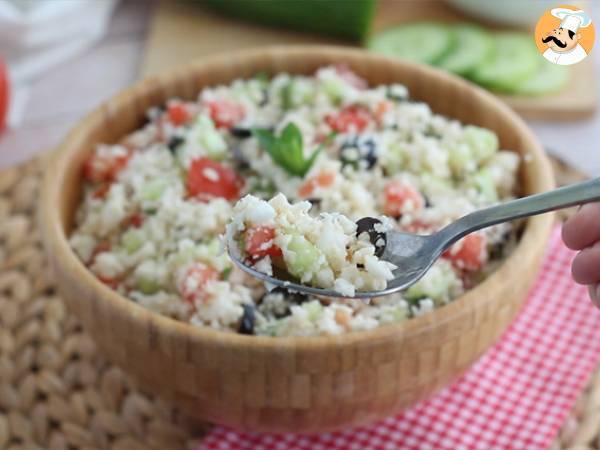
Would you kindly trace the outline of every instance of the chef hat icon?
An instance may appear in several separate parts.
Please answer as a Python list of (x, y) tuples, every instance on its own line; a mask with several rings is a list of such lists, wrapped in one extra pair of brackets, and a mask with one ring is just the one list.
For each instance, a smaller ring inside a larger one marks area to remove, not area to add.
[(591, 18), (582, 10), (576, 10), (576, 11), (565, 8), (555, 8), (551, 10), (551, 14), (557, 18), (561, 19), (560, 27), (564, 29), (570, 30), (576, 33), (579, 28), (585, 28), (591, 24)]

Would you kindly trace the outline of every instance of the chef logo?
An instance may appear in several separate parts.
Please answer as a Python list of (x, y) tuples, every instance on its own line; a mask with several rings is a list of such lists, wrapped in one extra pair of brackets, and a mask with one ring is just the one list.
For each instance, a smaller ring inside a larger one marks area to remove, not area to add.
[(537, 47), (545, 58), (552, 63), (560, 65), (570, 65), (575, 64), (585, 59), (593, 47), (595, 34), (594, 26), (589, 15), (583, 10), (570, 6), (564, 6), (550, 9), (539, 19), (535, 32), (535, 39)]

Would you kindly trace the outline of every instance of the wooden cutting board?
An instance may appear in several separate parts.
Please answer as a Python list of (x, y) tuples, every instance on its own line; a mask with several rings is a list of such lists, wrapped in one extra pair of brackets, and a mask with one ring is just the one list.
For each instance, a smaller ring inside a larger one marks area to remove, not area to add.
[[(141, 75), (149, 75), (206, 55), (266, 45), (301, 44), (327, 44), (348, 45), (347, 42), (316, 35), (268, 27), (242, 21), (217, 14), (196, 3), (161, 0), (157, 6), (151, 25), (141, 71)], [(528, 118), (551, 120), (567, 120), (584, 118), (594, 113), (597, 102), (597, 81), (591, 57), (583, 62), (571, 67), (571, 81), (564, 91), (544, 97), (529, 97), (501, 96), (507, 103), (522, 115)], [(414, 20), (437, 20), (458, 21), (473, 20), (452, 9), (443, 2), (418, 0), (384, 0), (379, 3), (373, 26), (375, 31), (388, 26)]]

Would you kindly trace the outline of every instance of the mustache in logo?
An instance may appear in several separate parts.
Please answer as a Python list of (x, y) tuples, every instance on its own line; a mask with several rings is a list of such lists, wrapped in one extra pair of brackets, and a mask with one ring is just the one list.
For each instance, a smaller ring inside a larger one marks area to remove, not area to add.
[(554, 36), (548, 36), (544, 38), (542, 38), (542, 42), (545, 43), (549, 43), (547, 42), (553, 41), (557, 46), (561, 48), (565, 48), (567, 44), (566, 43), (561, 41), (557, 38)]

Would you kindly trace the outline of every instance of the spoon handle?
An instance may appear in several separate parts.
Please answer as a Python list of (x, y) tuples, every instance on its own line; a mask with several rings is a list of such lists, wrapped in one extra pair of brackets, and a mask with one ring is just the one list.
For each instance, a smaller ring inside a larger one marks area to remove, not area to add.
[(586, 181), (566, 186), (546, 192), (521, 198), (476, 211), (465, 216), (450, 224), (438, 232), (445, 243), (444, 248), (446, 248), (464, 236), (474, 231), (507, 221), (539, 214), (576, 205), (600, 200), (600, 177)]

